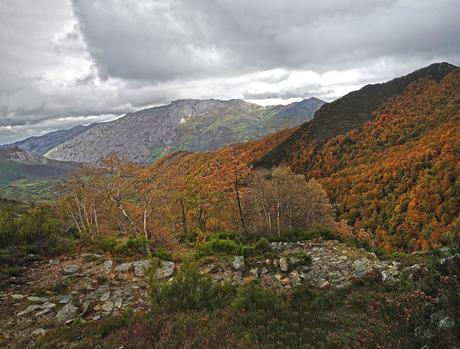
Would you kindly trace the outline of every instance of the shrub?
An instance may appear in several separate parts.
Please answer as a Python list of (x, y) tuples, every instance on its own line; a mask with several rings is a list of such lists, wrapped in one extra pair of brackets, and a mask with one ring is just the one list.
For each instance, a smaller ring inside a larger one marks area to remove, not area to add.
[(293, 264), (310, 265), (312, 262), (312, 258), (307, 253), (300, 251), (296, 252), (289, 253), (286, 257), (290, 260), (291, 265), (293, 259), (298, 260), (298, 262)]
[(240, 246), (235, 241), (227, 239), (213, 239), (213, 240), (197, 245), (196, 249), (196, 253), (197, 257), (201, 257), (213, 255), (231, 255), (240, 254), (241, 250)]
[(197, 236), (195, 232), (189, 232), (185, 233), (181, 233), (177, 235), (177, 239), (179, 242), (186, 243), (192, 243), (196, 242)]
[(273, 250), (271, 246), (269, 241), (265, 238), (260, 238), (256, 243), (254, 247), (256, 252), (262, 255), (270, 254)]
[(97, 252), (103, 253), (107, 252), (120, 255), (127, 256), (137, 255), (141, 254), (142, 255), (146, 254), (146, 245), (151, 243), (146, 238), (142, 236), (129, 236), (128, 238), (122, 237), (108, 236), (104, 236), (91, 240), (87, 240), (86, 243), (93, 247)]
[(255, 248), (251, 246), (247, 245), (243, 245), (240, 250), (240, 254), (244, 256), (245, 257), (253, 256), (257, 254)]
[(179, 272), (175, 279), (170, 282), (153, 282), (152, 289), (152, 299), (154, 307), (158, 310), (162, 310), (168, 312), (176, 312), (189, 310), (202, 311), (206, 310), (209, 311), (222, 308), (229, 303), (233, 295), (233, 288), (227, 285), (223, 286), (215, 283), (206, 275), (202, 275), (195, 266), (190, 265), (186, 265)]
[(169, 251), (164, 248), (159, 247), (152, 252), (152, 256), (158, 258), (162, 260), (172, 261), (173, 259)]
[(220, 231), (222, 232), (217, 232), (209, 234), (207, 237), (207, 239), (208, 241), (216, 239), (225, 240), (232, 240), (238, 242), (241, 240), (241, 237), (239, 233), (238, 232)]
[(316, 239), (320, 238), (326, 240), (333, 240), (344, 241), (344, 237), (331, 229), (326, 227), (321, 226), (317, 226), (305, 231), (294, 231), (283, 234), (282, 236), (277, 238), (273, 238), (272, 241), (281, 241), (292, 242), (299, 241)]
[(146, 246), (150, 245), (150, 241), (143, 236), (129, 236), (127, 240), (122, 244), (121, 245), (121, 252), (122, 252), (126, 254), (142, 254), (146, 252)]

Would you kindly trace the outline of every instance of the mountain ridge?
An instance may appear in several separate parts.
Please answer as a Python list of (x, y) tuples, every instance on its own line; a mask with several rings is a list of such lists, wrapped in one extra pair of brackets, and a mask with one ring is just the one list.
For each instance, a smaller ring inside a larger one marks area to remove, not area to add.
[(315, 98), (293, 103), (285, 106), (262, 106), (239, 99), (226, 100), (210, 99), (201, 100), (193, 99), (176, 100), (167, 105), (150, 108), (127, 114), (119, 119), (110, 122), (98, 124), (73, 138), (56, 146), (44, 154), (51, 159), (84, 162), (97, 162), (104, 156), (112, 152), (126, 156), (135, 162), (142, 163), (148, 163), (174, 150), (204, 151), (215, 149), (225, 145), (253, 140), (282, 129), (295, 127), (312, 117), (314, 113), (324, 102)]
[(75, 137), (80, 134), (84, 132), (90, 128), (95, 126), (97, 124), (95, 123), (86, 126), (84, 125), (78, 125), (73, 127), (69, 129), (53, 131), (40, 136), (34, 136), (23, 139), (12, 143), (0, 145), (0, 149), (17, 148), (41, 155), (43, 155), (50, 150), (60, 144)]
[[(459, 68), (446, 62), (432, 64), (401, 77), (395, 78), (386, 82), (375, 84), (369, 84), (338, 99), (321, 107), (310, 122), (303, 123), (294, 134), (253, 164), (257, 167), (268, 167), (291, 160), (289, 153), (294, 153), (294, 148), (311, 144), (314, 149), (325, 140), (344, 133), (373, 119), (372, 113), (380, 105), (391, 98), (401, 93), (410, 83), (422, 78), (427, 78), (438, 82), (448, 73)], [(314, 156), (315, 152), (313, 148), (310, 155), (303, 165), (307, 169), (308, 161)]]

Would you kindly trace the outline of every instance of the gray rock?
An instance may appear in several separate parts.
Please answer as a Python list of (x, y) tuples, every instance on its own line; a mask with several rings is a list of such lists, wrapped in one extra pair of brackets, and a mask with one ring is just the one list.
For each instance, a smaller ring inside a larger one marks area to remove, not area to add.
[(100, 300), (101, 302), (105, 302), (109, 300), (110, 299), (110, 295), (111, 293), (112, 292), (108, 291), (106, 292), (100, 296)]
[(287, 261), (285, 257), (281, 257), (279, 261), (280, 270), (284, 272), (287, 272), (289, 270), (289, 266)]
[(74, 274), (80, 271), (80, 267), (76, 265), (71, 265), (73, 264), (65, 266), (64, 266), (61, 271), (62, 274), (65, 275), (69, 275)]
[(134, 272), (135, 276), (140, 277), (146, 276), (145, 275), (146, 271), (151, 267), (151, 262), (148, 260), (143, 260), (139, 261), (133, 262)]
[(160, 265), (156, 271), (156, 277), (159, 278), (166, 278), (170, 277), (174, 274), (175, 268), (175, 263), (170, 261), (162, 261), (161, 260)]
[(55, 303), (47, 302), (45, 303), (40, 305), (40, 308), (43, 309), (52, 309), (57, 306), (56, 305)]
[(443, 318), (447, 317), (447, 314), (443, 311), (445, 310), (440, 310), (436, 312), (432, 314), (431, 313), (430, 321), (431, 319), (431, 323), (435, 324), (440, 322)]
[(41, 304), (42, 303), (44, 303), (48, 301), (48, 298), (44, 297), (29, 296), (28, 298), (27, 296), (27, 299), (29, 302)]
[(104, 303), (101, 306), (101, 310), (103, 310), (105, 312), (111, 312), (113, 310), (114, 304), (112, 301), (108, 301)]
[(62, 307), (56, 315), (56, 321), (59, 323), (64, 323), (68, 321), (69, 320), (73, 319), (77, 316), (78, 312), (78, 308), (71, 303), (68, 303)]
[(33, 305), (30, 305), (24, 310), (20, 312), (16, 315), (18, 317), (29, 314), (30, 313), (38, 309), (40, 309), (40, 305), (36, 304), (31, 304)]
[(42, 328), (38, 328), (36, 329), (35, 329), (30, 333), (34, 336), (38, 336), (43, 334), (47, 332)]
[(293, 265), (297, 265), (301, 263), (301, 259), (297, 258), (298, 257), (291, 256), (290, 258), (289, 256), (288, 262), (289, 260), (289, 264)]
[(244, 258), (243, 256), (236, 256), (233, 258), (232, 265), (235, 270), (240, 270), (244, 268), (245, 267), (245, 263)]
[(352, 265), (354, 276), (357, 278), (363, 278), (368, 275), (368, 273), (372, 270), (371, 265), (371, 261), (366, 258), (362, 258), (354, 261)]
[(301, 280), (300, 275), (298, 271), (295, 270), (290, 273), (289, 272), (289, 276), (293, 284), (297, 285), (301, 283)]
[(82, 310), (80, 314), (80, 316), (81, 316), (85, 315), (88, 310), (90, 305), (90, 301), (89, 300), (85, 300), (84, 302), (83, 300), (82, 306)]
[(133, 263), (131, 262), (125, 262), (127, 263), (123, 263), (115, 267), (114, 270), (116, 272), (129, 272), (132, 268), (133, 267)]
[(259, 278), (259, 270), (256, 266), (255, 268), (251, 268), (249, 272), (250, 272), (250, 274), (257, 278), (258, 276)]
[(102, 271), (106, 273), (107, 273), (111, 272), (113, 265), (113, 261), (111, 260), (106, 260), (102, 265)]
[(455, 322), (454, 319), (448, 316), (446, 316), (440, 320), (438, 324), (438, 328), (442, 330), (443, 329), (447, 329), (451, 328), (455, 326)]
[(25, 296), (21, 294), (11, 294), (10, 297), (15, 300), (21, 300), (25, 298), (27, 296)]
[(386, 282), (386, 281), (390, 282), (394, 282), (398, 280), (399, 272), (397, 268), (395, 268), (394, 267), (381, 271), (382, 281)]
[(81, 256), (84, 260), (88, 262), (97, 260), (103, 257), (102, 256), (102, 255), (94, 253), (85, 253), (81, 255)]
[(47, 309), (44, 309), (40, 311), (35, 314), (35, 317), (38, 317), (46, 314), (52, 311), (51, 310), (50, 308), (45, 308)]
[(62, 304), (66, 304), (70, 302), (72, 298), (71, 295), (65, 295), (60, 299), (59, 303)]
[(120, 309), (123, 303), (123, 299), (120, 297), (116, 297), (118, 298), (115, 298), (114, 304), (114, 308), (119, 309)]

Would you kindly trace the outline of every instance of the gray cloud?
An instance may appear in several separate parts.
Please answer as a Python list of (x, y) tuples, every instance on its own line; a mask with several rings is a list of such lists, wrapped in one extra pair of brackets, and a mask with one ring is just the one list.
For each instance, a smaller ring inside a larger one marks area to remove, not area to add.
[(456, 0), (348, 0), (307, 1), (297, 0), (232, 0), (103, 0), (40, 0), (32, 1), (0, 2), (0, 74), (0, 143), (32, 134), (115, 116), (147, 106), (162, 104), (178, 98), (242, 98), (261, 103), (285, 102), (311, 96), (331, 100), (365, 84), (390, 79), (436, 61), (446, 60), (458, 65), (460, 61), (460, 27)]

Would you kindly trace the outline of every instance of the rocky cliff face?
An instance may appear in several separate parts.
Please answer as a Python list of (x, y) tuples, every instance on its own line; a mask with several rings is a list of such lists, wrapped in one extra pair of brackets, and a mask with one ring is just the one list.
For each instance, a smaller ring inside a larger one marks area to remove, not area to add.
[(85, 162), (96, 162), (109, 153), (115, 152), (132, 160), (139, 163), (149, 162), (172, 150), (211, 150), (228, 144), (241, 142), (259, 138), (280, 129), (294, 127), (311, 118), (316, 110), (325, 102), (312, 98), (285, 106), (276, 106), (264, 107), (241, 100), (234, 100), (224, 101), (211, 99), (207, 100), (179, 100), (165, 106), (151, 108), (128, 114), (121, 118), (111, 122), (99, 124), (50, 150), (46, 154), (47, 158)]

